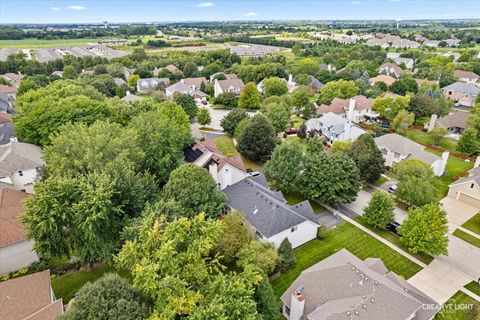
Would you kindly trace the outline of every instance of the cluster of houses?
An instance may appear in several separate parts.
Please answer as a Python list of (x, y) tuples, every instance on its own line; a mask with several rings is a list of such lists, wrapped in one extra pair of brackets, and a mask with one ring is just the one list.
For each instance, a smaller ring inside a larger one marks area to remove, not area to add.
[(377, 33), (375, 36), (367, 40), (365, 44), (372, 46), (379, 46), (385, 49), (390, 47), (395, 48), (420, 48), (421, 46), (428, 47), (439, 47), (440, 43), (444, 42), (446, 46), (453, 47), (460, 45), (460, 40), (453, 38), (448, 39), (444, 40), (430, 40), (420, 35), (415, 35), (415, 41), (409, 40), (396, 35)]

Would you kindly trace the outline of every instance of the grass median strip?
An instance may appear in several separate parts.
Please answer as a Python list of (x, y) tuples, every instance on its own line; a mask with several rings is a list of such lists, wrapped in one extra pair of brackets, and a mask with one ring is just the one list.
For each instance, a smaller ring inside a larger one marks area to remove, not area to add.
[(480, 235), (480, 213), (478, 213), (470, 219), (461, 226), (475, 233)]
[(480, 248), (480, 239), (473, 236), (461, 230), (457, 229), (453, 232), (453, 235), (479, 248)]

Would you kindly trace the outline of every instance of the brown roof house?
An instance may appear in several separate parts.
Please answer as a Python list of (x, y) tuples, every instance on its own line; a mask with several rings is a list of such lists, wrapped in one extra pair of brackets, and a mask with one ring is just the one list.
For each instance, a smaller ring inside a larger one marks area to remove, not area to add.
[(480, 88), (475, 85), (471, 83), (457, 82), (449, 85), (443, 88), (442, 89), (444, 93), (445, 97), (456, 102), (458, 106), (470, 108), (474, 106), (477, 98), (480, 93)]
[(193, 78), (189, 78), (181, 79), (180, 82), (184, 83), (184, 84), (193, 88), (193, 90), (200, 90), (202, 83), (205, 85), (207, 84), (207, 79), (204, 77), (197, 77)]
[(443, 128), (447, 129), (449, 133), (454, 134), (462, 134), (464, 130), (468, 128), (467, 120), (470, 114), (469, 112), (462, 111), (458, 111), (437, 119), (437, 115), (433, 114), (430, 121), (425, 124), (424, 128), (430, 132), (435, 127)]
[(363, 122), (369, 119), (378, 117), (378, 114), (371, 109), (375, 100), (361, 95), (357, 95), (349, 99), (334, 98), (330, 105), (322, 105), (317, 108), (317, 114), (321, 114), (324, 115), (331, 112), (344, 118), (347, 118), (348, 111), (350, 110), (351, 121), (356, 123)]
[(192, 146), (185, 149), (184, 152), (185, 159), (188, 163), (192, 163), (208, 170), (220, 188), (223, 189), (230, 185), (232, 185), (248, 176), (246, 169), (240, 156), (239, 155), (227, 157), (218, 150), (214, 139), (210, 139), (208, 140), (195, 142)]
[(26, 233), (20, 221), (20, 218), (24, 211), (23, 202), (28, 195), (27, 193), (2, 187), (0, 189), (0, 275), (20, 269), (28, 266), (32, 263), (38, 261), (38, 255), (32, 250), (33, 241), (26, 239)]
[(214, 86), (214, 96), (217, 97), (222, 94), (226, 93), (230, 93), (234, 94), (239, 95), (244, 86), (244, 82), (240, 79), (235, 79), (219, 80), (215, 79)]
[(45, 164), (44, 163), (40, 147), (32, 144), (22, 143), (16, 141), (12, 141), (8, 143), (0, 146), (0, 184), (11, 188), (29, 193), (33, 193), (33, 186), (38, 174), (38, 169)]
[(388, 62), (389, 63), (384, 63), (384, 64), (380, 66), (379, 71), (380, 74), (389, 75), (393, 76), (393, 77), (398, 79), (400, 76), (400, 75), (404, 73), (404, 70), (399, 66), (397, 64)]
[(0, 319), (9, 320), (55, 320), (64, 312), (63, 307), (63, 303), (61, 299), (56, 299), (51, 286), (49, 269), (44, 271), (5, 281), (0, 283)]
[(453, 74), (459, 81), (468, 83), (475, 84), (480, 82), (480, 76), (475, 73), (470, 71), (456, 70), (455, 70)]
[(389, 272), (381, 259), (375, 258), (360, 259), (344, 248), (336, 253), (307, 269), (303, 271), (281, 297), (282, 305), (282, 315), (289, 320), (335, 320), (345, 319), (368, 320), (431, 320), (439, 309), (439, 305), (429, 297), (411, 285), (393, 272)]
[(373, 77), (369, 79), (371, 85), (374, 85), (380, 82), (382, 82), (386, 84), (387, 86), (391, 86), (397, 79), (389, 75), (384, 75), (380, 74), (379, 76)]
[(0, 77), (1, 77), (10, 82), (11, 85), (17, 88), (19, 88), (21, 82), (24, 77), (23, 75), (14, 73), (6, 73), (2, 75), (0, 75)]

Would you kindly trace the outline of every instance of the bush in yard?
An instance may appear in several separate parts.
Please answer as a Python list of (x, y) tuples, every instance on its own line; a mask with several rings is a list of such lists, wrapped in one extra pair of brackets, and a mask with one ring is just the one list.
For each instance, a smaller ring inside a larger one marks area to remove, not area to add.
[(86, 319), (93, 320), (110, 319), (129, 320), (144, 319), (149, 317), (150, 313), (150, 308), (145, 299), (138, 290), (131, 287), (127, 281), (116, 274), (106, 274), (101, 278), (92, 283), (86, 283), (79, 291), (70, 307), (60, 319), (65, 320), (82, 320)]
[(198, 113), (197, 116), (197, 120), (199, 124), (203, 127), (210, 124), (211, 122), (211, 117), (209, 112), (208, 109), (204, 108), (201, 108)]
[(269, 120), (264, 116), (260, 114), (253, 116), (238, 138), (238, 143), (237, 147), (239, 152), (248, 159), (255, 161), (265, 161), (269, 159), (276, 145), (275, 138), (275, 130)]
[(224, 130), (224, 131), (231, 135), (234, 135), (236, 129), (240, 121), (249, 117), (247, 112), (241, 109), (232, 109), (223, 119), (222, 117), (220, 125)]
[(328, 236), (328, 228), (322, 225), (317, 229), (317, 239), (322, 240), (326, 239)]
[(273, 272), (278, 260), (278, 255), (271, 243), (258, 241), (252, 241), (247, 244), (241, 248), (237, 254), (237, 265), (242, 268), (245, 268), (249, 266), (253, 266), (262, 271), (264, 274), (269, 275)]
[(415, 117), (413, 113), (410, 113), (405, 110), (400, 110), (395, 117), (392, 122), (392, 126), (391, 127), (395, 132), (399, 134), (404, 135), (406, 134), (406, 129), (412, 125), (414, 123)]
[(394, 211), (395, 203), (393, 197), (389, 194), (382, 191), (375, 191), (372, 195), (368, 205), (364, 211), (363, 217), (366, 223), (379, 229), (384, 228), (390, 223), (394, 221)]
[(277, 251), (279, 259), (277, 266), (280, 272), (284, 272), (288, 270), (295, 265), (296, 261), (296, 258), (293, 252), (292, 246), (288, 238), (285, 238), (281, 243)]
[(400, 241), (406, 245), (412, 253), (423, 252), (431, 255), (448, 254), (448, 243), (447, 230), (448, 232), (446, 213), (438, 204), (432, 203), (409, 211), (407, 219), (402, 224), (398, 230), (398, 232), (401, 236)]
[[(351, 156), (359, 170), (359, 174), (361, 179), (370, 183), (377, 181), (385, 170), (384, 162), (385, 161), (381, 152), (377, 146), (372, 136), (368, 134), (363, 134), (355, 141), (351, 145), (347, 153)], [(334, 142), (332, 148), (338, 142)]]
[(232, 93), (224, 93), (219, 95), (219, 96), (215, 98), (214, 103), (218, 105), (223, 105), (225, 108), (230, 109), (237, 108), (238, 104), (238, 99), (236, 95)]

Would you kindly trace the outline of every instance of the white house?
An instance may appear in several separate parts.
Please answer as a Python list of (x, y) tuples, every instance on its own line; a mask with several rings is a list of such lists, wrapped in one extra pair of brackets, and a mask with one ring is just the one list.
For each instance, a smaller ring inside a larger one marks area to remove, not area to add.
[(15, 141), (10, 141), (12, 142), (0, 146), (0, 184), (11, 188), (29, 193), (33, 193), (33, 186), (38, 174), (38, 169), (44, 165), (40, 147), (32, 144), (22, 143)]
[(248, 176), (245, 167), (241, 158), (239, 155), (230, 157), (223, 155), (217, 148), (214, 140), (207, 140), (203, 141), (196, 141), (191, 147), (184, 149), (184, 155), (186, 161), (209, 170), (213, 178), (221, 190), (238, 182)]
[(375, 142), (382, 153), (385, 160), (385, 165), (390, 167), (399, 162), (408, 159), (414, 159), (419, 160), (431, 166), (433, 172), (436, 176), (440, 176), (444, 174), (445, 169), (449, 156), (449, 152), (444, 152), (441, 157), (438, 156), (430, 152), (424, 151), (425, 147), (405, 137), (395, 133), (391, 133), (375, 138)]
[(175, 94), (192, 94), (195, 90), (196, 89), (191, 86), (189, 86), (185, 84), (182, 82), (178, 82), (164, 89), (167, 97), (171, 97)]
[(33, 250), (33, 241), (25, 238), (26, 233), (21, 223), (20, 218), (24, 211), (23, 204), (24, 199), (29, 195), (24, 192), (0, 187), (0, 275), (26, 267), (39, 260), (38, 256)]
[(308, 200), (295, 205), (288, 205), (281, 192), (276, 192), (270, 189), (264, 175), (262, 174), (253, 177), (248, 177), (222, 190), (227, 196), (230, 208), (243, 213), (245, 217), (261, 240), (271, 242), (277, 249), (286, 237), (291, 243), (293, 248), (297, 247), (316, 238), (317, 230), (319, 226), (319, 216), (315, 214)]
[(351, 98), (347, 99), (334, 98), (330, 105), (323, 105), (319, 106), (316, 110), (317, 114), (323, 115), (331, 112), (344, 118), (347, 118), (348, 113), (351, 112), (351, 121), (358, 123), (376, 118), (380, 115), (372, 109), (374, 101), (374, 99), (368, 98), (364, 96), (359, 95)]
[(480, 156), (477, 158), (473, 169), (470, 170), (468, 177), (464, 177), (457, 180), (449, 185), (449, 189), (448, 196), (470, 205), (479, 209), (480, 209)]
[(170, 84), (170, 80), (167, 78), (147, 78), (143, 79), (139, 79), (137, 82), (137, 92), (142, 93), (148, 93), (152, 91), (156, 90), (163, 86), (164, 87), (168, 86)]
[(306, 127), (308, 132), (312, 131), (320, 134), (324, 136), (329, 140), (326, 141), (330, 144), (336, 141), (346, 142), (347, 141), (353, 141), (357, 139), (362, 134), (367, 133), (363, 129), (355, 125), (353, 122), (333, 113), (334, 112), (328, 112), (328, 113), (319, 118), (312, 118), (305, 122)]
[(241, 91), (243, 89), (244, 85), (243, 81), (241, 79), (237, 79), (219, 80), (215, 79), (214, 86), (214, 96), (217, 97), (222, 94), (226, 93), (230, 93), (238, 95)]

